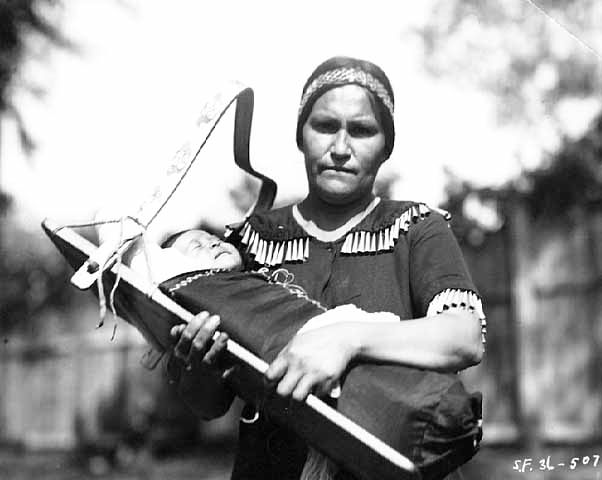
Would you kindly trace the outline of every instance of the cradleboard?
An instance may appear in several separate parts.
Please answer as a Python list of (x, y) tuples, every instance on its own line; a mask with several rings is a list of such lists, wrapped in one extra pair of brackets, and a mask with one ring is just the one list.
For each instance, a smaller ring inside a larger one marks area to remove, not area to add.
[[(237, 332), (222, 316), (221, 328), (237, 341), (228, 340), (227, 350), (236, 366), (227, 379), (240, 397), (257, 407), (274, 421), (294, 431), (309, 444), (329, 457), (340, 467), (360, 479), (440, 479), (475, 455), (481, 436), (479, 395), (467, 393), (457, 376), (397, 365), (357, 364), (346, 373), (336, 410), (311, 394), (303, 403), (279, 396), (265, 383), (264, 375), (273, 354), (289, 340), (279, 323), (272, 324), (281, 340), (269, 353), (259, 348), (248, 332), (251, 319), (245, 310), (245, 325)], [(90, 289), (115, 308), (116, 313), (139, 330), (156, 352), (169, 350), (169, 333), (173, 325), (191, 321), (196, 311), (182, 296), (169, 297), (148, 277), (134, 272), (120, 262), (121, 255), (141, 236), (178, 187), (226, 110), (235, 103), (234, 157), (238, 166), (261, 181), (261, 189), (252, 211), (268, 210), (272, 205), (276, 191), (275, 182), (252, 169), (249, 160), (249, 138), (253, 106), (253, 90), (234, 82), (226, 86), (204, 106), (195, 130), (167, 165), (164, 179), (144, 200), (136, 210), (106, 222), (121, 222), (121, 238), (112, 238), (96, 246), (71, 229), (45, 221), (42, 227), (76, 272), (70, 281), (82, 290)], [(265, 325), (266, 316), (256, 315), (253, 321), (257, 325)], [(203, 308), (216, 313), (223, 303)], [(259, 328), (258, 338), (266, 338), (271, 333)], [(199, 298), (193, 291), (190, 300)], [(297, 330), (290, 325), (288, 332)]]
[[(278, 423), (291, 429), (317, 449), (325, 454), (341, 467), (360, 479), (403, 480), (420, 479), (420, 474), (413, 462), (312, 394), (302, 403), (277, 395), (274, 390), (266, 384), (264, 374), (268, 366), (266, 362), (232, 340), (228, 340), (227, 350), (237, 368), (233, 369), (227, 380), (241, 398), (250, 403), (261, 406), (261, 410)], [(154, 349), (164, 353), (169, 347), (169, 331), (173, 325), (190, 321), (193, 315), (160, 291), (152, 282), (123, 265), (117, 264), (102, 273), (102, 285), (108, 298), (118, 276), (119, 280), (114, 296), (114, 305), (118, 315), (136, 327)], [(57, 248), (76, 271), (96, 254), (97, 247), (70, 228), (57, 226), (47, 219), (43, 224), (43, 228)]]

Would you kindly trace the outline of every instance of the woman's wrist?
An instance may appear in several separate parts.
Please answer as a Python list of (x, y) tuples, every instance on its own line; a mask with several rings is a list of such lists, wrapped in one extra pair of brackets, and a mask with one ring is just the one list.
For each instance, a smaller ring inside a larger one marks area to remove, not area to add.
[(384, 324), (398, 324), (400, 320), (398, 316), (390, 312), (366, 312), (356, 307), (357, 312), (349, 322), (349, 325), (346, 329), (348, 336), (346, 340), (352, 355), (352, 359), (356, 359), (365, 358), (371, 351), (375, 335), (380, 336), (382, 333), (381, 329)]
[(346, 334), (346, 344), (349, 352), (350, 360), (355, 360), (362, 357), (366, 347), (365, 342), (366, 334), (365, 329), (366, 325), (364, 322), (356, 321), (351, 321), (343, 327)]

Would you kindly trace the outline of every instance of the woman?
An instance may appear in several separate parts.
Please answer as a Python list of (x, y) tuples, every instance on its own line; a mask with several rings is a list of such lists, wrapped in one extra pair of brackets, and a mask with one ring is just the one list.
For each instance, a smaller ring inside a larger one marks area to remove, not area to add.
[[(344, 375), (350, 364), (358, 362), (388, 362), (452, 373), (479, 363), (483, 354), (482, 325), (484, 321), (479, 300), (455, 240), (444, 217), (422, 204), (381, 200), (373, 194), (374, 180), (381, 166), (391, 155), (395, 137), (393, 116), (394, 96), (389, 80), (381, 69), (370, 62), (337, 56), (319, 65), (304, 85), (298, 117), (296, 139), (304, 158), (310, 193), (301, 203), (248, 218), (237, 238), (250, 266), (285, 266), (309, 295), (331, 309), (322, 316), (337, 316), (337, 307), (352, 304), (362, 309), (353, 317), (294, 337), (271, 364), (266, 374), (279, 393), (302, 401), (310, 392), (327, 393)], [(220, 415), (229, 406), (232, 396), (209, 365), (218, 356), (224, 342), (208, 343), (220, 320), (204, 312), (175, 336), (175, 355), (194, 367), (183, 376), (182, 393), (197, 410), (206, 417)], [(306, 447), (298, 439), (261, 417), (253, 424), (242, 423), (239, 450), (232, 478), (299, 478), (306, 456)], [(400, 322), (379, 322), (394, 315)], [(207, 377), (201, 392), (199, 374)]]

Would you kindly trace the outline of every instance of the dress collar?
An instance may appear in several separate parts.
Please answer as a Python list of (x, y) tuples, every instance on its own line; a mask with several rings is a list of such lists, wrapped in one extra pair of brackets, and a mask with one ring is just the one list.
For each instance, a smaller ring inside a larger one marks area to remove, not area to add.
[(330, 231), (324, 230), (319, 227), (311, 220), (305, 219), (299, 210), (297, 203), (292, 208), (292, 215), (297, 224), (308, 234), (320, 241), (325, 242), (332, 242), (341, 238), (365, 219), (380, 203), (380, 197), (376, 196), (364, 210), (351, 217), (346, 223), (334, 230)]

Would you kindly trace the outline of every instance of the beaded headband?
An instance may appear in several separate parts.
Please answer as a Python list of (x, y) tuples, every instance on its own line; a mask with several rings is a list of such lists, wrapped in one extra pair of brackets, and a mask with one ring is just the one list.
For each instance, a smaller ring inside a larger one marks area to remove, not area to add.
[(298, 114), (300, 117), (305, 106), (314, 93), (326, 85), (341, 85), (354, 83), (364, 87), (373, 93), (380, 99), (393, 118), (394, 105), (388, 92), (384, 85), (376, 78), (366, 71), (355, 68), (338, 68), (326, 72), (320, 75), (313, 80), (304, 92), (301, 100)]

